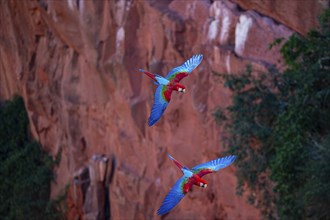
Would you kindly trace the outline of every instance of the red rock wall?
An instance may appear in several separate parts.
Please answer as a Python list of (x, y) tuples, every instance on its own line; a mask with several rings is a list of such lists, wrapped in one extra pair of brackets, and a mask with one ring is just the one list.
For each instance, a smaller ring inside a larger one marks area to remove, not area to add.
[[(67, 219), (104, 219), (103, 207), (109, 197), (111, 218), (116, 219), (156, 219), (156, 212), (166, 194), (181, 174), (166, 156), (168, 152), (189, 167), (221, 156), (221, 129), (216, 124), (212, 115), (217, 106), (226, 107), (230, 102), (230, 93), (223, 86), (214, 72), (238, 72), (243, 70), (246, 64), (252, 64), (256, 69), (263, 70), (272, 65), (282, 68), (278, 47), (269, 52), (268, 45), (277, 37), (287, 37), (294, 31), (306, 32), (304, 24), (285, 22), (280, 19), (276, 22), (271, 18), (277, 18), (269, 5), (262, 7), (247, 6), (241, 1), (237, 1), (242, 7), (228, 1), (181, 0), (147, 1), (140, 0), (128, 1), (121, 0), (99, 1), (68, 0), (58, 1), (48, 0), (30, 1), (11, 0), (0, 2), (0, 97), (7, 100), (16, 92), (24, 97), (30, 120), (32, 134), (53, 156), (61, 151), (61, 162), (55, 170), (56, 180), (52, 185), (52, 196), (56, 197), (69, 183), (67, 202), (68, 208)], [(209, 187), (205, 190), (194, 188), (165, 219), (260, 219), (259, 211), (246, 203), (246, 198), (235, 195), (236, 182), (234, 165), (206, 178)], [(155, 86), (150, 79), (138, 72), (137, 68), (143, 68), (163, 75), (186, 59), (197, 53), (205, 54), (203, 62), (191, 75), (182, 81), (188, 87), (185, 95), (174, 93), (171, 102), (161, 120), (153, 127), (147, 127), (147, 121), (152, 105)], [(296, 0), (289, 3), (294, 6), (320, 7), (318, 2), (306, 3)], [(313, 17), (319, 11), (314, 9), (306, 19)], [(294, 21), (302, 13), (290, 15)], [(241, 8), (261, 10), (262, 14)], [(280, 7), (275, 14), (282, 12)], [(105, 193), (109, 188), (109, 196)]]
[(300, 34), (306, 34), (309, 30), (318, 26), (318, 20), (317, 16), (321, 13), (323, 9), (330, 7), (330, 3), (329, 0), (294, 0), (296, 1), (278, 0), (273, 1), (269, 0), (248, 0), (250, 1), (242, 0), (230, 0), (240, 5), (244, 10), (254, 10), (271, 18), (275, 20), (280, 23), (284, 24)]

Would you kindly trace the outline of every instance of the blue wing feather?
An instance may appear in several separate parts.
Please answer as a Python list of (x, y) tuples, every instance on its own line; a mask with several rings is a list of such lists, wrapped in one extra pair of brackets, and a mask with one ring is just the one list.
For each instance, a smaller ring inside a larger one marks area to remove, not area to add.
[(148, 120), (148, 125), (151, 126), (157, 122), (160, 119), (168, 104), (163, 95), (163, 91), (166, 86), (162, 85), (159, 85), (156, 90), (154, 98), (154, 101), (150, 116)]
[(168, 85), (169, 84), (169, 80), (168, 80), (165, 78), (161, 76), (157, 75), (155, 77), (158, 83), (162, 85)]
[(190, 73), (200, 64), (203, 58), (203, 56), (202, 54), (198, 54), (193, 56), (182, 64), (183, 65), (174, 68), (169, 72), (165, 78), (169, 80), (171, 80), (176, 77), (179, 73), (184, 73), (182, 72)]
[(224, 168), (228, 166), (232, 163), (233, 163), (236, 158), (236, 156), (232, 155), (230, 156), (228, 156), (216, 159), (202, 164), (200, 164), (192, 168), (192, 170), (194, 173), (198, 173), (200, 171), (205, 169), (209, 169), (213, 171), (214, 172), (218, 171), (220, 169)]
[(173, 209), (181, 200), (184, 196), (183, 187), (184, 183), (187, 181), (187, 177), (182, 176), (184, 177), (179, 178), (170, 191), (166, 196), (160, 207), (157, 212), (158, 215), (162, 215), (167, 213)]

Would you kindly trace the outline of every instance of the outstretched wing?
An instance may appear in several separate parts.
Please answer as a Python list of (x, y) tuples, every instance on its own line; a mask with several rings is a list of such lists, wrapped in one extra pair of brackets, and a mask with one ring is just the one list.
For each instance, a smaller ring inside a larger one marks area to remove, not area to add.
[(236, 156), (232, 155), (230, 156), (228, 156), (216, 159), (202, 164), (196, 166), (192, 168), (193, 173), (196, 174), (201, 177), (209, 173), (215, 172), (230, 165), (232, 163), (233, 163), (236, 158)]
[(158, 215), (162, 215), (167, 213), (173, 209), (181, 200), (184, 196), (185, 194), (183, 189), (184, 185), (188, 180), (188, 178), (183, 176), (184, 177), (179, 178), (170, 191), (166, 196), (160, 207), (157, 212)]
[(154, 98), (154, 101), (150, 116), (148, 120), (148, 125), (151, 126), (155, 124), (161, 117), (167, 106), (170, 100), (171, 94), (172, 91), (169, 89), (164, 85), (159, 85), (156, 90)]
[(174, 68), (169, 72), (165, 78), (169, 80), (170, 81), (179, 82), (182, 78), (186, 77), (190, 73), (200, 64), (203, 58), (203, 56), (202, 54), (198, 54), (193, 56), (182, 64), (183, 65)]

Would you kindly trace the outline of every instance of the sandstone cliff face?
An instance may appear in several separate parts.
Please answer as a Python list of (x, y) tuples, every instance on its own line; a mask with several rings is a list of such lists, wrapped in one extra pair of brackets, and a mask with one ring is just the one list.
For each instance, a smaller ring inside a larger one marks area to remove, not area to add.
[[(181, 173), (165, 155), (169, 153), (189, 167), (221, 156), (221, 129), (216, 124), (212, 115), (217, 106), (226, 107), (230, 102), (230, 95), (213, 72), (241, 72), (247, 64), (252, 64), (256, 69), (263, 70), (273, 65), (282, 69), (278, 48), (268, 50), (269, 43), (280, 37), (286, 38), (295, 31), (306, 33), (305, 24), (288, 22), (282, 11), (291, 12), (281, 0), (283, 6), (278, 6), (275, 13), (269, 5), (254, 7), (235, 0), (241, 7), (232, 2), (199, 0), (184, 1), (178, 0), (151, 1), (135, 0), (86, 1), (80, 0), (55, 1), (51, 0), (25, 1), (0, 1), (0, 97), (8, 100), (15, 92), (23, 96), (29, 116), (32, 134), (52, 156), (61, 151), (61, 162), (55, 170), (56, 180), (52, 185), (52, 196), (55, 197), (69, 184), (67, 202), (69, 219), (102, 219), (110, 215), (112, 219), (156, 219), (156, 212), (163, 199)], [(214, 175), (205, 176), (209, 186), (205, 191), (195, 187), (165, 219), (260, 219), (259, 211), (246, 203), (246, 198), (235, 196), (236, 180), (233, 165)], [(155, 87), (151, 80), (136, 70), (142, 68), (164, 75), (172, 68), (181, 64), (188, 58), (197, 53), (204, 54), (204, 61), (191, 75), (182, 81), (188, 87), (185, 95), (173, 93), (171, 102), (161, 120), (153, 127), (147, 127), (147, 119), (151, 109)], [(320, 8), (319, 2), (289, 1), (294, 6), (302, 5)], [(289, 17), (294, 20), (305, 16), (304, 10)], [(312, 10), (305, 19), (316, 16), (319, 10)], [(262, 14), (241, 8), (261, 10)]]
[(318, 26), (318, 20), (317, 15), (319, 15), (323, 9), (330, 7), (329, 0), (319, 0), (311, 1), (307, 0), (297, 1), (275, 0), (277, 1), (261, 0), (252, 0), (248, 1), (242, 0), (232, 0), (245, 10), (253, 10), (258, 11), (258, 13), (264, 14), (280, 23), (284, 24), (296, 32), (300, 34), (306, 34), (309, 30)]

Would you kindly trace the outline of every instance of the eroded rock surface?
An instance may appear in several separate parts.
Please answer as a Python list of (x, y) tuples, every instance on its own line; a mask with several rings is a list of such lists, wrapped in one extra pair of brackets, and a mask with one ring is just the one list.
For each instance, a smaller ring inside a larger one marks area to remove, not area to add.
[[(242, 1), (234, 1), (241, 5), (227, 1), (182, 0), (150, 1), (137, 0), (89, 1), (78, 0), (56, 1), (50, 0), (28, 1), (0, 1), (0, 93), (0, 97), (7, 100), (15, 93), (23, 95), (29, 116), (32, 134), (53, 156), (61, 151), (61, 162), (55, 170), (57, 180), (52, 185), (52, 196), (56, 197), (69, 183), (67, 219), (95, 219), (107, 216), (107, 211), (100, 216), (99, 204), (110, 204), (109, 214), (112, 219), (155, 219), (157, 210), (165, 196), (181, 173), (165, 155), (169, 153), (189, 167), (222, 156), (221, 129), (215, 122), (212, 114), (218, 106), (224, 107), (230, 104), (230, 92), (224, 88), (215, 72), (242, 72), (247, 64), (252, 64), (257, 70), (265, 70), (271, 66), (283, 68), (277, 46), (268, 51), (269, 44), (279, 37), (287, 38), (294, 31), (306, 33), (306, 25), (296, 21), (300, 15), (289, 13), (291, 9), (303, 7), (308, 14), (306, 22), (320, 10), (308, 11), (307, 7), (318, 8), (318, 1), (290, 1), (283, 16), (281, 10), (282, 6), (271, 12), (270, 6), (253, 3), (247, 5)], [(195, 187), (165, 219), (260, 219), (259, 211), (246, 203), (246, 197), (238, 197), (235, 193), (236, 184), (235, 167), (231, 166), (218, 173), (206, 177), (209, 186), (205, 191)], [(191, 75), (182, 81), (187, 87), (186, 95), (174, 93), (170, 104), (161, 120), (153, 127), (147, 127), (147, 119), (151, 110), (155, 85), (136, 69), (141, 68), (164, 75), (172, 68), (179, 65), (197, 52), (204, 54), (204, 61)], [(97, 175), (92, 175), (96, 166), (92, 155), (101, 155), (117, 163), (107, 162), (105, 179), (98, 181)], [(243, 8), (261, 10), (260, 14)], [(109, 195), (106, 203), (102, 190)], [(315, 26), (315, 20), (309, 26)]]

